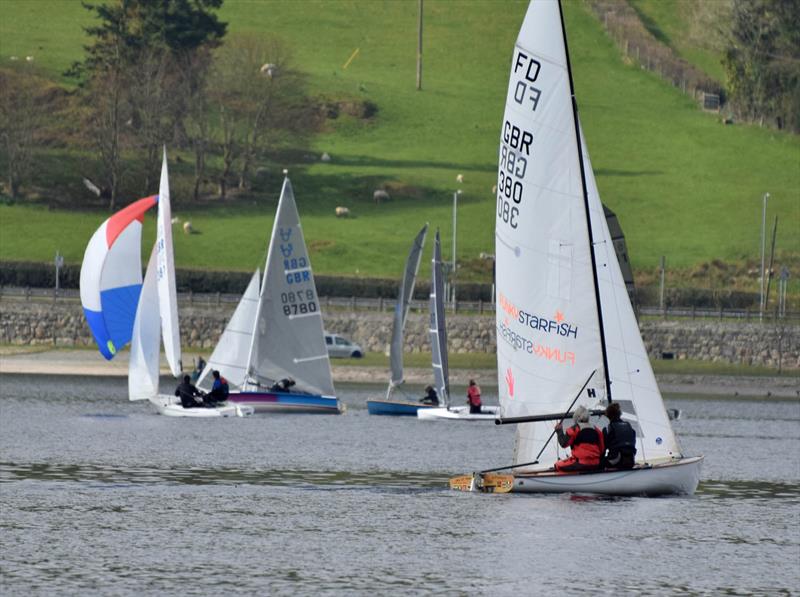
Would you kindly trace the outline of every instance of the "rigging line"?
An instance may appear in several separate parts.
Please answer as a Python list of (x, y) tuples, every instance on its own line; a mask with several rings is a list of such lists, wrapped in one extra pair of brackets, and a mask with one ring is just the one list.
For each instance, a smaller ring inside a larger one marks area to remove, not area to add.
[[(480, 474), (522, 467), (537, 464), (539, 463), (539, 459), (549, 443), (556, 433), (555, 428), (544, 444), (542, 448), (534, 461), (530, 462), (517, 464), (480, 471)], [(567, 414), (571, 411), (573, 407), (587, 386), (597, 370), (595, 369), (590, 374), (579, 391), (574, 398), (557, 425), (562, 423)], [(495, 423), (500, 424), (496, 419)], [(557, 454), (558, 452), (558, 443), (557, 445)]]

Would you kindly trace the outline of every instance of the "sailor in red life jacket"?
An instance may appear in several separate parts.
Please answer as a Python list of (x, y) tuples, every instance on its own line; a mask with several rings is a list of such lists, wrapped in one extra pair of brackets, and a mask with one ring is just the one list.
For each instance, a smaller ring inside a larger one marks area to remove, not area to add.
[(470, 414), (480, 414), (482, 405), (479, 387), (473, 379), (470, 379), (467, 391), (467, 401), (470, 407)]
[(555, 470), (563, 472), (593, 470), (600, 469), (601, 459), (605, 451), (603, 435), (600, 429), (589, 423), (589, 411), (582, 405), (575, 409), (573, 419), (575, 424), (564, 431), (560, 422), (556, 426), (556, 430), (559, 444), (564, 448), (569, 447), (572, 455), (555, 463)]

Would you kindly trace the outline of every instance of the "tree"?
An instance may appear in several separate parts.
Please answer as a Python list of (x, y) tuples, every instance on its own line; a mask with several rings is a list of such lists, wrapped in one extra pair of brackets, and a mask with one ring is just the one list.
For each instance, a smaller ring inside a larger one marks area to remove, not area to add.
[(795, 0), (733, 0), (730, 6), (730, 26), (727, 45), (723, 61), (727, 74), (729, 91), (734, 105), (741, 118), (762, 123), (766, 120), (774, 121), (779, 128), (788, 127), (795, 131), (800, 131), (800, 3)]
[(217, 51), (212, 72), (214, 97), (219, 117), (218, 142), (223, 155), (223, 170), (219, 177), (219, 196), (225, 199), (229, 179), (236, 170), (237, 187), (242, 190), (248, 188), (257, 156), (280, 142), (281, 136), (287, 133), (303, 136), (314, 126), (313, 105), (306, 96), (304, 76), (293, 67), (290, 51), (279, 39), (268, 37), (238, 36)]
[(18, 199), (21, 186), (29, 175), (34, 141), (34, 134), (41, 119), (41, 109), (37, 96), (39, 89), (36, 79), (27, 64), (18, 70), (4, 69), (0, 71), (0, 135), (6, 155), (8, 169), (7, 180), (8, 192), (12, 199)]
[[(86, 49), (86, 58), (73, 66), (69, 73), (81, 79), (92, 114), (91, 119), (99, 148), (111, 191), (110, 208), (114, 206), (119, 186), (120, 158), (124, 140), (140, 148), (145, 164), (145, 187), (154, 184), (161, 145), (172, 138), (186, 113), (186, 96), (176, 87), (186, 79), (177, 73), (176, 67), (187, 64), (208, 65), (208, 61), (191, 61), (192, 54), (206, 52), (217, 45), (225, 34), (226, 26), (210, 11), (222, 6), (222, 0), (116, 0), (105, 4), (83, 4), (87, 9), (95, 13), (100, 23), (85, 30), (93, 41)], [(129, 127), (130, 134), (123, 135), (123, 123)], [(203, 74), (195, 73), (194, 80)]]

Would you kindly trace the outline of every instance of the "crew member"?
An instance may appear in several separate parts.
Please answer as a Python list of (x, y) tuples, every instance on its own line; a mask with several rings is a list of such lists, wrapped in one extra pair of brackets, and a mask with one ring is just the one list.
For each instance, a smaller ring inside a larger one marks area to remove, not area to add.
[(432, 386), (428, 385), (425, 389), (426, 394), (421, 400), (420, 398), (420, 403), (427, 405), (439, 406), (439, 400), (438, 395), (436, 391)]
[(284, 378), (275, 383), (271, 386), (270, 391), (277, 392), (291, 392), (291, 388), (297, 383), (291, 378)]
[(200, 407), (204, 406), (201, 392), (191, 383), (191, 379), (189, 375), (184, 375), (182, 383), (178, 385), (175, 391), (175, 396), (180, 396), (182, 407), (187, 408)]
[(213, 382), (211, 391), (206, 398), (207, 405), (211, 407), (219, 403), (226, 401), (229, 395), (229, 385), (226, 379), (222, 376), (218, 370), (212, 370)]
[(621, 419), (621, 409), (619, 403), (611, 402), (607, 407), (605, 413), (610, 422), (607, 427), (603, 429), (603, 438), (607, 452), (604, 460), (606, 468), (629, 469), (634, 467), (636, 450), (636, 433), (630, 423)]
[(564, 448), (569, 447), (571, 451), (570, 457), (555, 462), (555, 470), (562, 472), (593, 470), (601, 468), (601, 460), (604, 453), (604, 441), (602, 431), (589, 423), (589, 411), (581, 405), (575, 409), (573, 417), (574, 425), (564, 431), (560, 421), (555, 428), (557, 433), (559, 445)]
[(482, 405), (480, 389), (474, 379), (470, 379), (467, 391), (467, 401), (470, 407), (470, 414), (480, 414)]

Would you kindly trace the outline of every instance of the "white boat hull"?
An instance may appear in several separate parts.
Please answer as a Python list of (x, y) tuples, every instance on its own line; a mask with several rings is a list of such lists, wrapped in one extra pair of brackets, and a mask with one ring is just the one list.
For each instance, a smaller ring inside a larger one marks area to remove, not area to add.
[(178, 399), (172, 396), (159, 394), (157, 398), (151, 400), (160, 414), (173, 417), (204, 418), (237, 417), (251, 416), (255, 411), (251, 406), (227, 403), (222, 405), (211, 408), (204, 407), (184, 408)]
[(468, 405), (457, 407), (425, 408), (417, 411), (417, 418), (424, 420), (440, 420), (445, 419), (467, 421), (494, 421), (499, 413), (499, 406), (483, 406), (481, 414), (470, 414)]
[(586, 473), (559, 473), (551, 472), (514, 474), (512, 493), (572, 493), (628, 496), (692, 495), (698, 486), (703, 455), (624, 471), (606, 471)]

